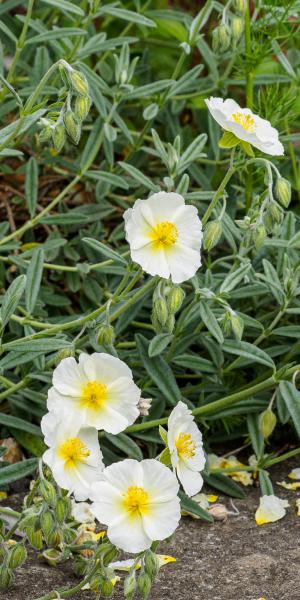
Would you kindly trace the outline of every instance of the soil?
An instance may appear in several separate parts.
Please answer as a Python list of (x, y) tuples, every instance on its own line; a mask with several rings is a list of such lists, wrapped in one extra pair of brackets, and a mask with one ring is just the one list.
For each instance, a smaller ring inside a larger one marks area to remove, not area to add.
[[(275, 483), (286, 478), (290, 469), (299, 465), (295, 460), (272, 469), (271, 473), (276, 495), (289, 500), (291, 505), (285, 518), (278, 522), (259, 527), (255, 524), (254, 515), (259, 500), (259, 489), (251, 488), (246, 500), (234, 500), (234, 506), (240, 511), (237, 516), (230, 515), (226, 522), (215, 521), (213, 525), (185, 517), (172, 540), (168, 545), (162, 544), (159, 551), (176, 556), (177, 562), (162, 568), (150, 595), (150, 600), (258, 600), (262, 597), (266, 600), (300, 600), (300, 547), (299, 543), (300, 521), (295, 512), (295, 503), (297, 492), (284, 490)], [(64, 565), (60, 568), (52, 568), (37, 560), (35, 552), (30, 552), (28, 560), (17, 572), (15, 584), (10, 590), (0, 593), (1, 600), (34, 600), (43, 594), (62, 587), (75, 585), (78, 580), (73, 576), (71, 566)], [(90, 600), (96, 597), (88, 592), (81, 592), (74, 596), (74, 600)], [(220, 496), (219, 501), (226, 505), (229, 510), (233, 510), (229, 497)], [(9, 499), (13, 507), (20, 504), (20, 493)], [(114, 600), (124, 600), (121, 589), (114, 594)]]

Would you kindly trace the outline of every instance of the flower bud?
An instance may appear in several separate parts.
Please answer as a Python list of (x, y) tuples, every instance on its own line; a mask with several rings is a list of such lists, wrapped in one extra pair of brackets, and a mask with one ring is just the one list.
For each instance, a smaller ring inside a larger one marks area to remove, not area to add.
[(40, 525), (43, 532), (46, 537), (48, 537), (52, 531), (54, 526), (54, 520), (52, 514), (50, 510), (45, 510), (47, 511), (43, 512), (40, 518)]
[(59, 524), (61, 524), (70, 516), (71, 510), (70, 500), (66, 497), (62, 497), (58, 498), (57, 503), (55, 509), (55, 515), (57, 520)]
[(227, 50), (228, 49), (230, 45), (231, 39), (230, 31), (227, 25), (221, 23), (213, 32), (213, 37), (212, 41), (213, 45), (213, 50), (222, 52)]
[(81, 124), (79, 120), (73, 111), (69, 110), (67, 110), (64, 115), (64, 122), (66, 130), (73, 143), (76, 145), (79, 143), (81, 132)]
[(65, 143), (66, 138), (66, 134), (64, 125), (61, 123), (57, 123), (51, 130), (53, 144), (56, 151), (59, 152), (61, 151)]
[(238, 16), (234, 16), (232, 20), (231, 27), (233, 40), (237, 42), (240, 39), (243, 32), (244, 26), (244, 22), (242, 18)]
[(48, 535), (48, 539), (47, 539), (49, 547), (58, 547), (63, 541), (63, 536), (62, 532), (60, 528), (54, 528), (52, 532)]
[(9, 553), (7, 565), (9, 569), (15, 569), (18, 567), (26, 560), (27, 556), (27, 552), (24, 545), (21, 543), (16, 543), (11, 549)]
[(12, 584), (13, 580), (13, 573), (10, 569), (3, 565), (1, 566), (0, 567), (0, 589), (4, 590), (6, 589)]
[(166, 301), (163, 297), (159, 297), (154, 300), (153, 306), (153, 310), (157, 319), (162, 326), (164, 326), (165, 325), (169, 315), (169, 313)]
[(30, 527), (26, 529), (26, 532), (28, 540), (33, 548), (40, 550), (43, 548), (43, 539), (42, 530), (40, 529), (36, 531)]
[(124, 594), (125, 600), (133, 600), (135, 593), (137, 585), (136, 582), (136, 573), (137, 572), (133, 571), (125, 578), (124, 583)]
[(138, 588), (139, 592), (142, 597), (142, 598), (147, 599), (150, 593), (152, 582), (150, 576), (145, 572), (141, 573), (138, 579)]
[(42, 479), (39, 485), (39, 491), (41, 495), (47, 504), (53, 507), (55, 507), (57, 502), (57, 494), (54, 485), (50, 482), (45, 479)]
[(267, 233), (264, 225), (262, 223), (258, 225), (257, 226), (254, 232), (254, 241), (255, 245), (258, 250), (262, 247), (263, 244), (265, 239), (266, 239)]
[(68, 72), (68, 75), (71, 82), (73, 88), (77, 93), (81, 95), (86, 96), (89, 94), (89, 88), (88, 83), (85, 76), (79, 71), (73, 69)]
[(244, 324), (242, 319), (234, 312), (230, 312), (230, 319), (232, 330), (234, 334), (239, 342), (242, 338), (244, 328)]
[(87, 116), (89, 112), (91, 105), (91, 101), (89, 97), (90, 96), (80, 96), (80, 95), (76, 97), (74, 113), (78, 117), (80, 121), (83, 121)]
[(39, 136), (39, 140), (42, 142), (49, 140), (52, 136), (53, 134), (53, 130), (51, 126), (49, 125), (47, 125), (40, 131)]
[(113, 582), (108, 579), (104, 579), (101, 585), (101, 592), (103, 597), (108, 597), (108, 598), (112, 596), (114, 588)]
[(101, 325), (100, 325), (96, 332), (97, 340), (98, 344), (103, 345), (109, 345), (113, 344), (115, 339), (115, 335), (113, 326), (105, 324)]
[(69, 527), (65, 527), (67, 528), (64, 528), (63, 533), (64, 540), (66, 544), (71, 544), (75, 542), (78, 533), (73, 529)]
[(277, 179), (275, 186), (275, 194), (277, 199), (283, 207), (287, 208), (288, 207), (291, 200), (291, 185), (289, 181), (286, 179), (281, 177)]
[(275, 413), (269, 408), (268, 408), (260, 415), (259, 420), (259, 427), (264, 439), (268, 439), (269, 437), (272, 433), (276, 425), (277, 421), (277, 419)]
[(111, 545), (110, 544), (110, 548), (104, 553), (103, 562), (103, 563), (106, 567), (108, 565), (115, 560), (119, 556), (119, 552), (117, 548), (115, 546)]
[(242, 15), (245, 13), (246, 7), (245, 0), (234, 0), (234, 4), (233, 5), (236, 12)]
[(159, 570), (159, 563), (158, 559), (155, 554), (150, 550), (148, 550), (145, 555), (144, 558), (144, 563), (145, 571), (149, 577), (150, 577), (152, 582), (153, 582)]
[(52, 548), (50, 548), (43, 551), (42, 555), (46, 562), (51, 566), (55, 567), (61, 560), (63, 555), (62, 554), (59, 550)]
[(74, 558), (73, 567), (74, 571), (77, 576), (77, 577), (81, 577), (85, 574), (88, 562), (82, 556), (78, 555)]
[(71, 347), (64, 348), (57, 352), (56, 356), (55, 357), (55, 362), (56, 366), (64, 359), (70, 357), (74, 357), (75, 355), (75, 350), (73, 346), (69, 346)]
[(185, 296), (185, 293), (183, 289), (179, 286), (175, 286), (171, 288), (169, 293), (167, 297), (167, 304), (169, 311), (173, 314), (174, 314), (180, 309)]
[(269, 203), (267, 211), (268, 214), (273, 221), (274, 222), (280, 224), (282, 220), (282, 213), (276, 203), (277, 202), (271, 202)]
[(169, 334), (170, 332), (170, 335), (173, 331), (175, 326), (175, 316), (172, 314), (170, 314), (165, 325), (166, 328)]
[(150, 408), (151, 408), (152, 398), (146, 398), (148, 399), (140, 398), (140, 399), (138, 403), (138, 407), (141, 416), (148, 416)]
[(216, 221), (210, 221), (206, 226), (204, 232), (204, 242), (203, 240), (204, 249), (210, 251), (218, 242), (219, 241), (222, 234), (222, 226), (219, 220), (214, 220)]

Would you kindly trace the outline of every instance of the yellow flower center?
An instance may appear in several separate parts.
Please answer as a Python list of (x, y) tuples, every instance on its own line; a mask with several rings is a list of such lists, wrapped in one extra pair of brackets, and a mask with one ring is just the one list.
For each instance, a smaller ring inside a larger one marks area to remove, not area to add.
[(157, 224), (153, 229), (150, 236), (156, 249), (163, 249), (168, 248), (174, 245), (177, 240), (179, 233), (177, 227), (171, 222), (166, 221)]
[(189, 459), (194, 457), (196, 450), (196, 445), (192, 438), (191, 434), (181, 432), (178, 436), (175, 442), (175, 444), (177, 451), (180, 456), (185, 458), (189, 458)]
[(249, 132), (253, 132), (255, 128), (255, 122), (253, 118), (250, 114), (245, 114), (238, 112), (231, 114), (231, 120), (237, 123), (242, 126), (244, 130)]
[(126, 509), (130, 514), (131, 516), (135, 516), (145, 514), (148, 512), (149, 496), (143, 487), (135, 486), (130, 486), (127, 490), (124, 500), (124, 505)]
[(61, 444), (58, 452), (60, 456), (65, 462), (66, 468), (74, 468), (78, 462), (85, 463), (90, 454), (90, 451), (80, 438), (76, 437), (74, 438), (70, 438)]
[(86, 408), (97, 410), (101, 407), (107, 398), (107, 387), (105, 384), (95, 381), (88, 382), (83, 388), (81, 399), (81, 405)]

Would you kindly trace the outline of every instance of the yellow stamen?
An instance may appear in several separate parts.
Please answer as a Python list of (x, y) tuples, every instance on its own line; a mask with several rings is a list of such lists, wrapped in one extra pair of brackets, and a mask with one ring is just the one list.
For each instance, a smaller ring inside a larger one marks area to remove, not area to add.
[(165, 249), (170, 247), (174, 245), (177, 240), (179, 233), (177, 227), (171, 222), (166, 221), (157, 224), (153, 229), (150, 235), (150, 237), (153, 243), (154, 248), (158, 250)]
[(95, 381), (88, 382), (83, 388), (81, 399), (81, 406), (87, 408), (96, 410), (100, 408), (103, 404), (107, 398), (107, 387), (105, 384)]
[(195, 454), (196, 450), (196, 445), (192, 438), (191, 434), (181, 432), (178, 436), (175, 442), (175, 445), (178, 453), (181, 457), (188, 458), (193, 458)]
[(237, 123), (242, 126), (244, 130), (249, 132), (253, 132), (255, 128), (255, 122), (253, 118), (250, 114), (245, 114), (238, 112), (231, 114), (231, 120)]
[(135, 486), (130, 486), (127, 490), (124, 500), (124, 505), (126, 509), (130, 514), (132, 516), (136, 516), (148, 513), (149, 496), (143, 487)]
[(58, 452), (60, 456), (65, 462), (65, 468), (75, 468), (78, 462), (85, 463), (90, 454), (90, 451), (80, 438), (76, 437), (77, 438), (70, 438), (60, 445)]

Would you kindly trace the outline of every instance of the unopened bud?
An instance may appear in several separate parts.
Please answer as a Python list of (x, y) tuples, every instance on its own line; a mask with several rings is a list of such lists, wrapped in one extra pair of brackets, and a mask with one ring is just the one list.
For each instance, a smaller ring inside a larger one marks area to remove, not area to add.
[(151, 579), (152, 583), (153, 582), (159, 570), (159, 563), (158, 559), (155, 554), (150, 550), (148, 550), (145, 555), (144, 558), (144, 564), (145, 570), (147, 574)]
[(66, 497), (62, 497), (58, 498), (57, 503), (55, 509), (55, 515), (58, 522), (58, 523), (62, 524), (70, 515), (71, 511), (71, 507), (70, 500)]
[(242, 319), (235, 312), (231, 312), (230, 315), (230, 319), (232, 330), (234, 334), (239, 342), (242, 338), (244, 328), (244, 324)]
[(70, 347), (62, 349), (59, 351), (57, 353), (55, 357), (55, 364), (57, 365), (63, 360), (66, 358), (73, 357), (75, 356), (75, 350), (73, 346), (70, 346)]
[(281, 177), (277, 179), (275, 186), (275, 194), (277, 199), (283, 207), (287, 208), (288, 207), (291, 200), (291, 185), (289, 181), (286, 179)]
[(271, 219), (276, 223), (280, 224), (282, 220), (282, 213), (277, 204), (273, 201), (269, 203), (267, 211), (268, 215), (270, 215)]
[(101, 592), (103, 597), (111, 597), (113, 592), (114, 588), (113, 582), (108, 579), (104, 579), (101, 586)]
[(162, 297), (154, 299), (153, 310), (160, 324), (163, 326), (165, 325), (169, 315), (169, 313), (166, 301), (163, 297)]
[(105, 324), (101, 325), (100, 325), (96, 333), (97, 339), (98, 344), (103, 345), (109, 345), (113, 344), (115, 339), (115, 335), (113, 326)]
[(203, 241), (204, 249), (210, 251), (218, 242), (219, 241), (222, 234), (222, 226), (219, 220), (214, 220), (216, 221), (210, 221), (206, 226), (204, 232), (204, 237)]
[(51, 566), (56, 566), (62, 559), (62, 553), (58, 550), (54, 548), (50, 548), (43, 551), (42, 555), (46, 562)]
[(39, 140), (43, 142), (48, 140), (52, 137), (53, 133), (53, 130), (51, 126), (49, 125), (48, 125), (42, 129), (39, 134)]
[(3, 565), (1, 566), (0, 567), (0, 589), (4, 590), (8, 588), (13, 582), (13, 573), (10, 569)]
[(222, 521), (226, 521), (228, 517), (228, 512), (225, 506), (221, 504), (215, 504), (215, 505), (208, 509), (209, 514), (212, 515), (215, 520)]
[(262, 247), (263, 244), (265, 239), (266, 239), (267, 233), (264, 225), (262, 223), (258, 225), (257, 226), (254, 233), (254, 241), (255, 245), (258, 250)]
[(150, 593), (152, 582), (150, 576), (145, 572), (141, 573), (138, 579), (138, 588), (139, 592), (142, 597), (142, 598), (147, 599)]
[(88, 83), (85, 76), (79, 71), (73, 69), (68, 72), (68, 73), (73, 89), (79, 94), (85, 96), (89, 95), (89, 88)]
[(235, 11), (242, 15), (245, 13), (246, 7), (245, 0), (234, 0), (234, 4), (233, 4)]
[(52, 531), (53, 529), (54, 524), (54, 520), (51, 511), (47, 510), (41, 515), (40, 520), (40, 525), (45, 536), (48, 537)]
[(65, 143), (66, 138), (66, 134), (64, 125), (61, 123), (57, 123), (51, 130), (53, 144), (56, 151), (59, 152), (61, 151)]
[(277, 421), (277, 419), (275, 413), (269, 408), (268, 408), (260, 415), (259, 420), (259, 427), (264, 439), (268, 439), (269, 437), (272, 433), (276, 425)]
[(185, 292), (182, 288), (178, 286), (175, 286), (171, 288), (169, 293), (167, 297), (167, 305), (171, 313), (174, 314), (180, 309), (185, 296)]
[(66, 130), (73, 143), (76, 145), (79, 143), (81, 132), (81, 125), (80, 121), (72, 110), (67, 110), (64, 115), (64, 122)]
[(63, 531), (63, 537), (66, 544), (70, 544), (74, 543), (77, 538), (78, 534), (78, 532), (73, 529), (69, 527), (65, 527)]
[(58, 547), (63, 541), (63, 535), (61, 529), (57, 528), (55, 528), (49, 535), (47, 540), (50, 547)]
[(148, 416), (152, 401), (152, 398), (146, 398), (148, 399), (140, 398), (138, 405), (138, 407), (141, 416)]
[(103, 559), (103, 563), (106, 567), (108, 565), (115, 560), (119, 556), (119, 552), (117, 548), (114, 546), (110, 545), (110, 547), (107, 552), (105, 552)]
[(169, 334), (170, 334), (173, 332), (175, 325), (175, 316), (172, 314), (170, 314), (165, 324), (165, 328), (166, 328)]
[(12, 569), (16, 569), (18, 567), (26, 560), (27, 556), (27, 552), (23, 544), (21, 543), (16, 543), (11, 549), (9, 553), (8, 562), (7, 564), (8, 568)]
[(80, 95), (76, 97), (74, 112), (75, 110), (75, 115), (82, 121), (86, 118), (89, 112), (91, 105), (91, 101), (89, 97), (90, 96), (82, 96)]
[(39, 492), (48, 505), (54, 507), (56, 506), (57, 498), (57, 494), (54, 485), (50, 482), (45, 479), (44, 479), (40, 481), (39, 488)]
[(240, 38), (243, 32), (244, 26), (244, 22), (242, 18), (238, 16), (234, 16), (236, 17), (233, 17), (231, 25), (232, 35), (234, 41), (238, 41)]
[(27, 537), (32, 547), (33, 547), (38, 550), (41, 550), (43, 547), (43, 537), (41, 529), (40, 529), (36, 531), (31, 528), (27, 528), (26, 531)]
[(124, 596), (126, 600), (133, 600), (135, 593), (137, 585), (136, 582), (136, 575), (135, 571), (133, 571), (125, 578), (124, 583)]
[(212, 38), (213, 46), (213, 50), (222, 52), (227, 50), (228, 49), (230, 45), (231, 39), (230, 31), (227, 25), (221, 23), (213, 32), (213, 40)]

